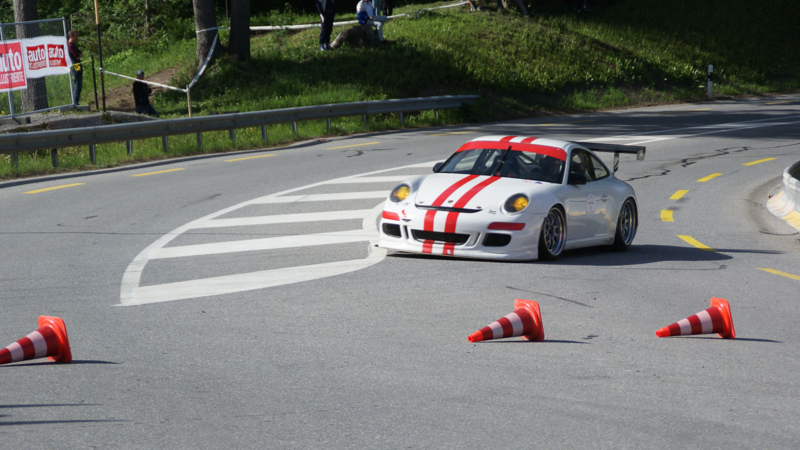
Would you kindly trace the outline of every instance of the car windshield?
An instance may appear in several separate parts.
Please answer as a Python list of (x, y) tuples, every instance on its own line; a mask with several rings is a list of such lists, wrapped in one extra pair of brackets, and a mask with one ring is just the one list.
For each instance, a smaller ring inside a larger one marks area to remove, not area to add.
[(548, 155), (532, 152), (505, 149), (472, 149), (455, 153), (443, 164), (437, 173), (451, 173), (506, 177), (554, 183), (562, 183), (565, 162), (557, 158)]

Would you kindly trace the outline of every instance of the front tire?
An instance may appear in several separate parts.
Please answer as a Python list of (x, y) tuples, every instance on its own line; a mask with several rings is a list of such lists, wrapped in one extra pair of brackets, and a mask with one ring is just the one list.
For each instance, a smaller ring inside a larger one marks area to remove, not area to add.
[(625, 202), (620, 210), (614, 241), (611, 247), (616, 251), (627, 251), (629, 248), (636, 234), (638, 227), (638, 213), (635, 202), (629, 197)]
[(566, 222), (564, 213), (559, 207), (553, 207), (548, 213), (542, 224), (538, 248), (539, 259), (544, 260), (555, 260), (563, 251), (566, 239)]

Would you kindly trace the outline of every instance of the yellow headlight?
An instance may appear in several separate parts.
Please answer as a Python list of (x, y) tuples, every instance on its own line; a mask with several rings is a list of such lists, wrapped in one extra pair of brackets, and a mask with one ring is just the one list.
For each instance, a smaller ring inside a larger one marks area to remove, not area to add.
[(390, 199), (394, 202), (400, 202), (405, 200), (409, 196), (410, 192), (410, 188), (406, 185), (400, 185), (393, 190), (391, 194)]
[(528, 198), (525, 195), (519, 194), (509, 198), (505, 204), (505, 208), (507, 212), (517, 212), (521, 211), (526, 208), (529, 202)]

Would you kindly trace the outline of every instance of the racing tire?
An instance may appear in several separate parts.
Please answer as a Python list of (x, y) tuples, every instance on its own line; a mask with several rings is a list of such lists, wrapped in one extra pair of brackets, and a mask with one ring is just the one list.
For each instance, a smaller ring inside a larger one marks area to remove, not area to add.
[(566, 239), (566, 221), (564, 213), (559, 207), (552, 207), (542, 222), (538, 248), (539, 260), (555, 260), (563, 251)]
[(617, 223), (615, 234), (614, 241), (611, 247), (614, 251), (626, 251), (629, 249), (638, 229), (638, 212), (635, 203), (632, 198), (628, 198), (621, 207)]

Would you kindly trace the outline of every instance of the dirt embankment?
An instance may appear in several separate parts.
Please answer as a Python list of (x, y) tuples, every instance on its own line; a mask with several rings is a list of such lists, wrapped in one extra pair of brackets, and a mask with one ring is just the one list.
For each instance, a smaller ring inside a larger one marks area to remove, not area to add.
[[(132, 90), (133, 81), (125, 80), (127, 84), (106, 92), (106, 109), (110, 110), (128, 112), (135, 112), (135, 107)], [(152, 74), (145, 74), (145, 80), (161, 84), (170, 85), (169, 81), (173, 79), (177, 74), (178, 68), (171, 68)], [(163, 90), (163, 88), (151, 86), (154, 94)], [(135, 77), (135, 74), (121, 74), (128, 76)], [(86, 102), (87, 98), (84, 98), (82, 103)], [(102, 108), (102, 99), (99, 100)]]

